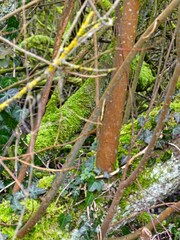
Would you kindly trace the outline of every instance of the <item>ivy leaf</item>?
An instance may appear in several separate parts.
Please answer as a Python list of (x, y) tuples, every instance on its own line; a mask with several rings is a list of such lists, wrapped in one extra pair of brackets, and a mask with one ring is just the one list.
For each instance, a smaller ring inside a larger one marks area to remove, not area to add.
[(7, 240), (8, 239), (8, 235), (6, 234), (2, 234), (0, 231), (0, 239), (3, 240)]
[[(83, 179), (82, 181), (81, 176), (77, 176), (74, 182), (74, 185), (77, 186), (81, 185), (83, 183)], [(70, 186), (66, 189), (69, 189), (70, 188), (71, 190), (72, 186), (73, 185), (68, 185)]]
[[(13, 131), (16, 127), (17, 125), (25, 114), (27, 115), (27, 113), (22, 110), (18, 104), (14, 103), (11, 104), (11, 105), (7, 107), (1, 112), (0, 113), (0, 153), (2, 150), (2, 148), (4, 144), (6, 144)], [(18, 91), (16, 88), (14, 88), (7, 90), (7, 91), (0, 94), (0, 103), (1, 103), (7, 100), (15, 95)], [(13, 82), (16, 81), (15, 78), (0, 78), (0, 86), (1, 84), (1, 83), (4, 84), (4, 87), (7, 85), (7, 86)], [(6, 81), (7, 79), (7, 83), (3, 82)]]
[(15, 16), (10, 17), (7, 21), (6, 33), (7, 32), (9, 32), (16, 31), (10, 34), (7, 34), (6, 37), (11, 40), (17, 37), (18, 33), (19, 32), (14, 30), (17, 30), (19, 26), (19, 22)]
[[(7, 125), (2, 125), (0, 124), (0, 130), (9, 132), (10, 133), (11, 132)], [(3, 117), (1, 120), (0, 118), (0, 123), (4, 120)], [(0, 116), (1, 118), (1, 114)], [(7, 115), (6, 114), (6, 116), (7, 116)]]
[(95, 170), (94, 168), (94, 172), (96, 175), (100, 175), (102, 171), (101, 170), (100, 168), (96, 168)]
[(13, 197), (14, 197), (18, 199), (23, 199), (25, 197), (23, 192), (21, 191), (17, 192), (16, 192)]
[(20, 121), (22, 116), (24, 112), (25, 111), (18, 106), (19, 105), (13, 105), (15, 106), (11, 107), (11, 111), (9, 111), (10, 114), (12, 118), (18, 122)]
[(18, 89), (14, 88), (12, 88), (0, 94), (0, 103), (1, 103), (9, 99), (10, 98), (12, 98), (18, 91)]
[(3, 181), (1, 179), (0, 181), (0, 189), (3, 189), (5, 186)]
[[(9, 57), (5, 56), (7, 57), (5, 57), (2, 59), (0, 59), (0, 67), (3, 68), (7, 68), (9, 65), (10, 60)], [(1, 87), (1, 83), (0, 85)]]
[[(18, 7), (21, 7), (24, 3), (23, 4), (22, 0), (18, 0)], [(26, 0), (25, 3), (26, 4), (32, 1), (30, 0)]]
[(29, 192), (30, 197), (34, 199), (37, 199), (38, 196), (43, 194), (47, 191), (43, 188), (40, 188), (38, 187), (34, 184), (33, 183), (30, 187)]
[(88, 181), (88, 182), (92, 180), (90, 179), (94, 179), (94, 173), (88, 170), (90, 169), (86, 168), (82, 171), (82, 174), (80, 176), (80, 180), (83, 181)]
[(61, 213), (58, 219), (59, 221), (59, 225), (62, 230), (64, 230), (65, 226), (69, 223), (70, 223), (71, 219), (71, 215), (70, 214), (66, 214), (62, 213), (62, 215)]
[(12, 27), (17, 29), (19, 25), (19, 21), (17, 20), (15, 16), (10, 17), (7, 21), (7, 28), (12, 28)]
[(24, 198), (24, 194), (20, 191), (21, 192), (16, 192), (13, 197), (11, 204), (13, 210), (16, 211), (21, 211), (23, 207), (20, 202), (20, 200)]
[[(155, 119), (156, 124), (159, 120), (159, 119), (161, 113), (161, 109), (156, 116)], [(164, 122), (167, 122), (169, 117), (170, 111), (169, 109)]]
[(88, 162), (85, 162), (84, 166), (86, 166), (84, 167), (90, 171), (94, 169), (94, 167), (95, 157), (94, 156), (90, 157), (87, 161)]
[(72, 194), (75, 200), (76, 199), (78, 199), (76, 198), (80, 195), (80, 191), (78, 189), (74, 189), (72, 192)]
[(180, 125), (178, 125), (173, 129), (172, 134), (174, 139), (177, 135), (180, 135)]
[(95, 198), (95, 196), (92, 192), (88, 192), (87, 196), (85, 200), (85, 206), (87, 207), (92, 203)]
[(90, 148), (91, 152), (92, 150), (97, 151), (97, 144), (98, 146), (96, 139), (92, 144)]
[(159, 139), (156, 143), (156, 148), (159, 149), (163, 149), (165, 145), (165, 141), (164, 141), (160, 139), (160, 141)]
[(0, 112), (0, 152), (3, 145), (4, 144), (6, 144), (13, 131), (16, 127), (19, 121), (20, 117), (20, 107), (18, 105), (13, 108), (13, 106), (9, 107), (7, 107), (4, 111)]
[[(18, 81), (18, 79), (14, 77), (9, 77), (5, 76), (7, 77), (1, 77), (0, 80), (0, 84), (1, 88), (5, 88)], [(0, 63), (1, 65), (1, 61)]]
[(142, 115), (139, 119), (138, 117), (138, 125), (141, 127), (144, 125), (145, 119)]
[(13, 210), (16, 211), (21, 211), (23, 207), (20, 203), (19, 200), (20, 199), (14, 198), (13, 199), (11, 205)]
[(128, 156), (123, 154), (122, 153), (122, 157), (120, 161), (121, 166), (125, 165), (127, 162)]
[(103, 177), (107, 179), (111, 178), (110, 177), (109, 172), (105, 171)]
[(180, 114), (176, 112), (174, 114), (174, 118), (177, 123), (180, 123)]
[(6, 145), (6, 141), (7, 142), (9, 138), (9, 134), (7, 132), (3, 132), (5, 131), (0, 129), (0, 145), (2, 148), (5, 143)]
[(104, 184), (104, 181), (100, 180), (102, 181), (96, 181), (90, 186), (89, 191), (92, 192), (97, 191), (95, 190), (100, 191), (101, 191)]
[(139, 139), (144, 141), (145, 143), (149, 144), (151, 140), (153, 135), (152, 131), (151, 131), (148, 129), (147, 129), (143, 131), (139, 138)]

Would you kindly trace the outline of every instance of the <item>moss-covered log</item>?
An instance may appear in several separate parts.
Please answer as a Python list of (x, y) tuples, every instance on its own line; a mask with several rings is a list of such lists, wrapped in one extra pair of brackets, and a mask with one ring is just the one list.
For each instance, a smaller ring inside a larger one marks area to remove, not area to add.
[(94, 79), (88, 79), (65, 103), (62, 107), (59, 107), (60, 99), (58, 90), (56, 89), (49, 102), (47, 106), (46, 112), (43, 118), (40, 130), (38, 136), (36, 144), (36, 149), (41, 149), (52, 145), (56, 142), (57, 143), (63, 143), (67, 141), (79, 131), (84, 121), (83, 118), (88, 118), (93, 109), (95, 105), (95, 83)]

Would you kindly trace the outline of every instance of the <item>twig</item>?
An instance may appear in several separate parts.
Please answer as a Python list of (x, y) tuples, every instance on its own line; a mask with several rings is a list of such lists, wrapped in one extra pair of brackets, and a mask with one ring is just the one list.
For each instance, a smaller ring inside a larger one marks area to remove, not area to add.
[(20, 12), (24, 9), (26, 9), (43, 0), (35, 0), (33, 1), (32, 1), (29, 3), (25, 5), (24, 5), (21, 7), (8, 14), (7, 14), (3, 17), (0, 19), (0, 23), (1, 22), (11, 17), (12, 16), (13, 16)]
[(15, 49), (16, 49), (21, 52), (23, 52), (23, 53), (36, 59), (47, 64), (47, 65), (51, 65), (52, 63), (49, 61), (41, 57), (26, 50), (25, 50), (22, 48), (13, 43), (5, 38), (1, 36), (0, 37), (0, 41), (2, 41), (6, 43)]
[[(148, 147), (145, 148), (141, 151), (132, 157), (129, 161), (128, 165), (131, 165), (134, 160), (138, 157), (144, 154), (146, 151)], [(125, 167), (125, 165), (123, 166), (122, 167), (117, 169), (114, 171), (110, 173), (109, 172), (109, 177), (111, 177), (117, 174), (120, 170), (120, 169), (124, 169)], [(94, 177), (97, 179), (105, 178), (104, 177), (104, 175), (100, 175), (98, 176)]]
[[(153, 222), (148, 223), (148, 224), (144, 226), (151, 231), (152, 229), (153, 231), (153, 225), (156, 226), (160, 223), (166, 219), (175, 212), (180, 210), (180, 201), (171, 206), (165, 209), (157, 218), (153, 220)], [(108, 240), (132, 240), (136, 239), (140, 236), (142, 232), (142, 228), (141, 228), (136, 231), (130, 234), (123, 236), (124, 237), (111, 238)]]
[[(32, 136), (31, 137), (29, 147), (27, 153), (29, 154), (26, 159), (26, 162), (30, 162), (31, 160), (31, 153), (34, 152), (34, 148), (38, 132), (41, 122), (43, 116), (45, 112), (46, 105), (48, 101), (48, 99), (50, 92), (52, 84), (55, 71), (55, 68), (51, 73), (47, 82), (42, 92), (42, 97), (40, 102), (39, 105), (37, 120), (37, 121), (34, 127), (34, 132)], [(54, 51), (53, 58), (55, 59), (57, 55), (62, 39), (63, 34), (67, 25), (69, 17), (74, 5), (74, 0), (71, 1), (69, 5), (69, 0), (66, 0), (64, 10), (63, 15), (59, 23), (58, 33), (57, 34), (55, 43), (54, 47)], [(21, 183), (24, 180), (25, 174), (27, 167), (27, 165), (23, 164), (25, 165), (22, 165), (18, 178)], [(19, 186), (16, 184), (14, 187), (13, 192), (15, 192), (19, 190)]]

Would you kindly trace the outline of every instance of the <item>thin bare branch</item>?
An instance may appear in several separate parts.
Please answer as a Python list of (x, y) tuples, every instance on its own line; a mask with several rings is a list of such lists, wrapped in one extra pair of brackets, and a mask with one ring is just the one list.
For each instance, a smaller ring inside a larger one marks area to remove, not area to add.
[[(154, 226), (156, 226), (162, 222), (175, 212), (179, 212), (180, 210), (180, 201), (171, 206), (167, 208), (155, 219), (151, 222), (146, 225), (145, 224), (145, 228), (149, 229), (151, 232), (154, 228)], [(142, 231), (143, 228), (141, 228), (132, 233), (128, 235), (121, 237), (113, 238), (108, 239), (110, 240), (132, 240), (136, 239), (141, 235)]]
[(25, 5), (24, 5), (21, 7), (8, 14), (7, 13), (4, 17), (0, 18), (0, 22), (1, 22), (11, 17), (12, 16), (13, 16), (23, 11), (23, 9), (27, 9), (36, 4), (40, 2), (41, 1), (43, 0), (35, 0), (33, 1), (32, 1), (29, 3)]

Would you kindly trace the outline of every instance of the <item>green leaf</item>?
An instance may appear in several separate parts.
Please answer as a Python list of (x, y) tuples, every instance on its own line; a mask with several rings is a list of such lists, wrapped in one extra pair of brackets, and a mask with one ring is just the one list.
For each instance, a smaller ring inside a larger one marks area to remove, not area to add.
[(0, 236), (2, 236), (2, 240), (8, 240), (8, 235), (6, 234), (2, 234), (0, 231)]
[[(4, 57), (6, 58), (0, 59), (0, 67), (3, 68), (7, 68), (9, 65), (9, 57)], [(1, 84), (0, 85), (2, 88)]]
[(0, 181), (0, 189), (3, 189), (5, 186), (3, 181), (1, 179)]
[[(144, 60), (141, 67), (137, 89), (139, 91), (143, 91), (147, 89), (153, 82), (154, 81), (154, 77), (150, 67), (149, 64), (147, 64)], [(139, 61), (140, 57), (138, 54), (133, 61), (132, 60), (131, 67), (132, 71), (136, 71), (137, 65)]]
[[(13, 131), (16, 127), (19, 121), (20, 122), (22, 118), (22, 116), (27, 116), (27, 112), (24, 112), (17, 103), (12, 103), (11, 105), (5, 108), (5, 110), (1, 111), (0, 114), (0, 152), (2, 152), (3, 143), (4, 144), (6, 144)], [(0, 94), (0, 103), (1, 103), (7, 100), (12, 97), (16, 94), (18, 90), (16, 88), (12, 88)], [(0, 78), (0, 86), (2, 83), (3, 87), (4, 87), (8, 86), (15, 81), (16, 81), (16, 78), (12, 78), (6, 77), (4, 78)]]
[(110, 177), (109, 172), (105, 171), (103, 175), (104, 178), (109, 179)]
[(20, 199), (14, 198), (13, 197), (12, 204), (11, 205), (13, 210), (16, 211), (21, 211), (23, 207), (20, 203), (19, 200)]
[(95, 199), (95, 195), (92, 193), (90, 192), (89, 191), (85, 200), (85, 205), (86, 207), (90, 205), (93, 201)]
[(85, 162), (84, 166), (86, 166), (84, 167), (90, 171), (92, 171), (94, 168), (95, 157), (94, 156), (90, 157), (87, 161), (88, 162)]
[(180, 113), (175, 112), (174, 114), (174, 118), (177, 123), (180, 123)]
[(71, 215), (70, 214), (66, 214), (62, 213), (62, 215), (61, 213), (58, 219), (59, 221), (59, 225), (62, 230), (64, 230), (65, 226), (69, 223), (70, 223), (71, 219)]
[(96, 181), (90, 186), (89, 191), (92, 192), (97, 191), (95, 190), (100, 191), (101, 191), (104, 184), (104, 181), (100, 180), (102, 181)]
[(16, 211), (21, 211), (23, 207), (20, 202), (20, 200), (24, 198), (24, 194), (20, 191), (21, 192), (16, 192), (13, 197), (11, 204), (13, 210)]
[(142, 115), (139, 119), (138, 117), (138, 124), (141, 128), (143, 126), (145, 122), (145, 119)]
[(180, 135), (180, 125), (178, 125), (173, 129), (172, 133), (173, 137), (174, 138), (179, 135)]
[(94, 173), (89, 171), (89, 169), (85, 168), (82, 173), (80, 177), (82, 181), (88, 181), (88, 182), (92, 180), (90, 179), (94, 179)]
[(8, 141), (9, 137), (10, 133), (9, 135), (8, 132), (3, 131), (5, 130), (0, 130), (0, 147), (2, 143), (3, 144), (4, 144)]
[(97, 145), (98, 145), (96, 140), (92, 143), (92, 147), (91, 145), (90, 150), (98, 151), (97, 150)]
[(161, 139), (159, 139), (156, 143), (156, 148), (159, 149), (163, 149), (165, 145), (165, 141)]
[(47, 191), (43, 188), (40, 188), (38, 187), (34, 184), (33, 183), (30, 187), (29, 193), (31, 198), (36, 199), (37, 199), (38, 196), (43, 194)]
[[(9, 18), (7, 22), (6, 32), (13, 32), (13, 33), (9, 34), (6, 35), (7, 38), (11, 40), (17, 37), (18, 33), (19, 32), (14, 30), (16, 30), (19, 28), (19, 22), (15, 16), (13, 16)], [(14, 31), (16, 32), (14, 32), (13, 31)]]
[[(159, 120), (159, 118), (161, 114), (161, 110), (160, 110), (155, 118), (155, 120), (156, 124)], [(165, 122), (167, 122), (169, 117), (170, 111), (169, 109), (168, 112), (164, 121)]]
[[(18, 81), (18, 79), (14, 77), (0, 77), (0, 86), (1, 88), (5, 88)], [(1, 60), (0, 63), (1, 65)]]
[(9, 28), (13, 28), (17, 29), (19, 25), (19, 22), (15, 16), (10, 17), (7, 21), (7, 30)]
[(9, 99), (10, 98), (12, 98), (18, 91), (18, 89), (14, 88), (12, 88), (8, 90), (7, 91), (0, 94), (0, 103), (1, 103)]
[[(23, 0), (18, 0), (18, 7), (22, 7), (21, 6), (25, 4), (21, 1)], [(30, 0), (26, 0), (25, 3), (26, 4), (32, 1)]]
[(140, 136), (139, 139), (144, 141), (145, 143), (149, 144), (153, 135), (152, 131), (148, 130), (150, 129), (145, 129)]

